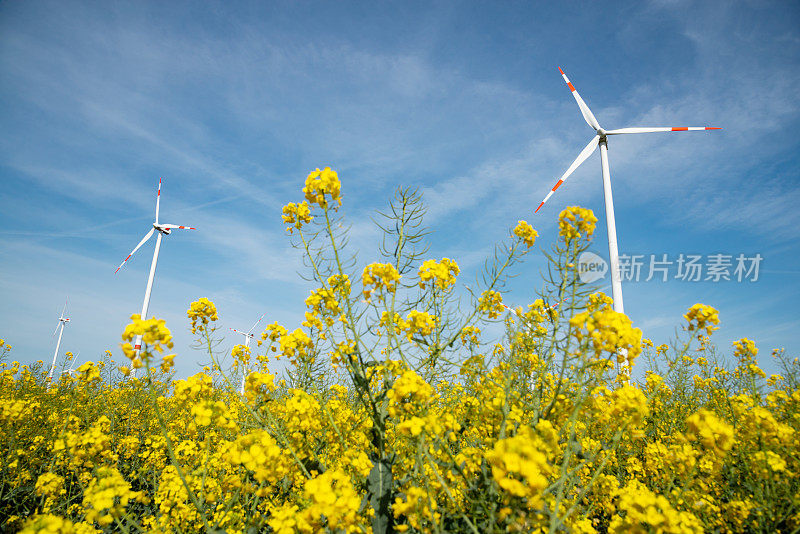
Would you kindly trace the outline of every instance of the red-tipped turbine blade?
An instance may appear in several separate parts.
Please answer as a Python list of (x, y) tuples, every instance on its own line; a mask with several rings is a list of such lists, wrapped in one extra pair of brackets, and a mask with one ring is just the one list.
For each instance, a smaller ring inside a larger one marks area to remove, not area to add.
[(115, 274), (119, 271), (137, 250), (154, 234), (155, 228), (152, 228), (139, 243), (126, 258), (120, 265), (115, 272)]
[(562, 69), (559, 66), (559, 70), (564, 80), (571, 91), (580, 109), (582, 114), (588, 125), (597, 131), (601, 129), (600, 125), (588, 106), (581, 97)]
[(160, 176), (159, 181), (157, 196), (157, 202), (156, 207), (155, 220), (156, 224), (158, 224), (159, 216), (160, 202), (161, 184), (162, 180)]
[(252, 333), (255, 328), (261, 321), (265, 316), (266, 315), (266, 311), (265, 313), (261, 315), (248, 332), (248, 333)]
[(161, 224), (160, 227), (168, 229), (183, 229), (196, 230), (196, 228), (192, 227), (178, 225), (172, 224)]
[(650, 133), (661, 132), (693, 131), (718, 130), (723, 129), (719, 127), (632, 127), (628, 128), (625, 128), (613, 130), (606, 132), (607, 135), (628, 134)]
[(534, 213), (538, 212), (541, 207), (545, 204), (554, 193), (563, 183), (596, 149), (598, 145), (599, 136), (595, 136), (585, 147), (558, 181), (536, 209)]

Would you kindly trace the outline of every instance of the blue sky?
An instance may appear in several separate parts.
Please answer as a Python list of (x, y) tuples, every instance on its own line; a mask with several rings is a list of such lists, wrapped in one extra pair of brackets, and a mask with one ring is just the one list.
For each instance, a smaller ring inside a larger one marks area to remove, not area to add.
[[(769, 349), (781, 347), (798, 354), (800, 271), (800, 145), (796, 131), (800, 77), (800, 8), (791, 2), (399, 2), (395, 3), (229, 2), (3, 2), (0, 6), (0, 202), (0, 331), (21, 361), (50, 360), (55, 344), (52, 332), (65, 296), (69, 295), (71, 320), (61, 350), (81, 351), (79, 360), (96, 359), (107, 347), (120, 359), (119, 336), (130, 314), (139, 312), (152, 250), (152, 241), (115, 277), (113, 270), (151, 226), (157, 177), (164, 176), (161, 221), (196, 226), (197, 232), (172, 233), (163, 243), (150, 310), (173, 329), (179, 375), (190, 374), (204, 358), (192, 350), (185, 312), (190, 302), (204, 295), (217, 302), (223, 327), (246, 328), (262, 313), (293, 328), (300, 323), (309, 286), (295, 274), (302, 264), (280, 224), (280, 206), (299, 199), (304, 176), (317, 166), (331, 165), (343, 180), (345, 209), (363, 265), (375, 260), (378, 237), (369, 219), (398, 185), (418, 186), (425, 192), (433, 230), (431, 257), (455, 257), (468, 284), (493, 246), (518, 219), (528, 219), (540, 233), (539, 247), (548, 248), (557, 234), (556, 214), (567, 205), (591, 207), (600, 219), (594, 251), (607, 257), (599, 154), (593, 155), (534, 217), (533, 210), (592, 135), (556, 68), (562, 66), (605, 129), (633, 126), (722, 126), (723, 131), (626, 136), (609, 141), (620, 251), (629, 254), (762, 255), (758, 282), (642, 282), (624, 284), (626, 312), (656, 342), (670, 339), (688, 307), (698, 301), (718, 307), (723, 324), (715, 339), (725, 353), (739, 336), (756, 339), (762, 364), (771, 370)], [(542, 255), (534, 252), (518, 269), (506, 301), (527, 304), (541, 283)]]

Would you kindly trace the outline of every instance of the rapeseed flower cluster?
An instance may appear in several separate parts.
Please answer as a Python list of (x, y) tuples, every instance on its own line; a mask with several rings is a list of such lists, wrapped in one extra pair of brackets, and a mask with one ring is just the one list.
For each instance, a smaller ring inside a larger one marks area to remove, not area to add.
[(370, 300), (373, 291), (377, 291), (384, 289), (390, 293), (396, 292), (397, 283), (401, 277), (394, 265), (390, 264), (373, 263), (365, 267), (362, 275), (363, 293), (364, 298)]
[[(143, 321), (137, 313), (131, 316), (131, 322), (125, 329), (121, 337), (125, 343), (121, 345), (124, 355), (131, 360), (133, 369), (142, 367), (144, 361), (149, 361), (155, 351), (161, 355), (167, 350), (173, 348), (172, 336), (164, 321), (154, 318)], [(145, 349), (141, 352), (135, 348), (132, 341), (140, 336)]]
[(305, 314), (306, 319), (302, 326), (315, 327), (321, 329), (332, 326), (335, 320), (334, 318), (340, 316), (342, 310), (337, 299), (337, 292), (333, 289), (322, 288), (312, 291), (310, 295), (305, 301), (306, 306), (311, 310)]
[(704, 448), (711, 451), (718, 456), (722, 456), (730, 450), (733, 445), (734, 439), (733, 427), (717, 417), (713, 412), (707, 409), (701, 409), (687, 418), (686, 423), (690, 435), (690, 439), (695, 440), (702, 444)]
[(215, 305), (207, 298), (203, 297), (192, 303), (187, 311), (187, 315), (191, 322), (192, 332), (203, 331), (210, 322), (216, 321), (219, 319)]
[(336, 202), (341, 206), (341, 183), (336, 172), (330, 169), (330, 167), (325, 167), (323, 170), (317, 169), (308, 175), (303, 190), (307, 201), (313, 204), (318, 204), (322, 209), (327, 208), (329, 199)]
[(313, 340), (301, 329), (299, 328), (291, 333), (287, 333), (281, 336), (279, 341), (280, 345), (280, 351), (282, 355), (288, 357), (292, 362), (303, 361), (307, 361), (314, 356), (313, 350), (314, 346)]
[(613, 355), (618, 363), (632, 366), (635, 359), (642, 352), (642, 333), (640, 329), (633, 327), (631, 321), (626, 315), (617, 312), (606, 305), (592, 311), (587, 310), (576, 315), (570, 319), (570, 323), (573, 327), (573, 334), (579, 342), (587, 342), (594, 357), (598, 359), (603, 358), (603, 354)]
[(420, 279), (419, 286), (422, 288), (429, 287), (433, 287), (440, 290), (445, 290), (455, 284), (456, 279), (460, 272), (460, 268), (455, 261), (445, 257), (441, 261), (437, 262), (434, 260), (427, 260), (419, 267), (418, 274)]
[(583, 238), (588, 239), (593, 235), (597, 220), (592, 211), (581, 207), (573, 206), (565, 209), (559, 214), (559, 228), (560, 236), (567, 242)]
[(758, 352), (758, 350), (755, 345), (755, 342), (746, 338), (743, 338), (733, 343), (735, 349), (734, 356), (742, 363), (748, 364), (753, 363)]
[(719, 319), (717, 310), (712, 307), (703, 304), (697, 303), (690, 308), (684, 317), (688, 323), (687, 328), (689, 332), (697, 331), (699, 337), (704, 333), (706, 335), (711, 335), (713, 331), (718, 329)]
[(313, 219), (307, 200), (297, 204), (291, 202), (282, 208), (282, 218), (284, 223), (288, 225), (285, 231), (292, 233), (294, 229), (301, 229), (303, 225), (311, 222)]
[(515, 228), (514, 227), (513, 233), (523, 241), (527, 248), (533, 247), (535, 240), (538, 236), (538, 232), (526, 221), (520, 220)]
[(529, 427), (522, 427), (515, 436), (499, 440), (491, 451), (486, 454), (486, 459), (492, 468), (492, 476), (499, 486), (510, 496), (526, 499), (528, 505), (534, 508), (538, 507), (543, 497), (543, 490), (548, 486), (552, 467), (550, 461), (551, 452), (544, 441)]
[(493, 290), (486, 290), (481, 296), (478, 303), (478, 310), (490, 319), (496, 319), (507, 309), (503, 304), (502, 294), (500, 292)]
[(687, 511), (677, 511), (666, 497), (654, 493), (645, 485), (638, 480), (633, 480), (619, 491), (619, 509), (625, 512), (624, 517), (619, 515), (614, 518), (609, 526), (609, 532), (644, 534), (654, 532), (677, 534), (696, 532), (703, 532), (703, 526), (700, 520), (693, 514)]
[(325, 525), (333, 531), (340, 529), (347, 532), (356, 530), (358, 525), (358, 513), (362, 499), (353, 488), (349, 475), (341, 471), (327, 471), (307, 482), (304, 491), (305, 497), (312, 502), (304, 511), (303, 515), (307, 517), (307, 523), (316, 529), (322, 529)]
[(130, 501), (145, 498), (141, 492), (134, 492), (130, 490), (130, 485), (115, 468), (108, 467), (102, 467), (97, 470), (96, 478), (92, 479), (84, 492), (83, 505), (86, 510), (85, 520), (90, 523), (95, 522), (103, 528), (110, 525), (123, 514)]
[(409, 341), (416, 335), (423, 336), (427, 336), (431, 334), (437, 323), (436, 317), (427, 312), (421, 312), (417, 310), (411, 310), (408, 315), (407, 319), (403, 321), (400, 327), (406, 334)]

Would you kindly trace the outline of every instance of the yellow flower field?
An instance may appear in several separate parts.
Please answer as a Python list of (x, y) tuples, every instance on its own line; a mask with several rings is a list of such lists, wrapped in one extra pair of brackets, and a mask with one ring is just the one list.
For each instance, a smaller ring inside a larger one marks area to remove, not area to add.
[[(610, 298), (582, 284), (572, 266), (589, 245), (597, 222), (591, 211), (573, 206), (560, 214), (560, 239), (548, 254), (550, 269), (537, 300), (510, 312), (503, 304), (503, 285), (513, 266), (532, 252), (537, 233), (525, 220), (516, 224), (485, 267), (480, 288), (461, 285), (456, 259), (425, 257), (423, 206), (415, 191), (400, 189), (380, 222), (384, 244), (370, 263), (358, 263), (347, 246), (338, 173), (327, 168), (310, 173), (302, 191), (305, 200), (285, 206), (282, 216), (318, 287), (305, 299), (308, 310), (299, 328), (270, 323), (253, 349), (238, 345), (228, 354), (218, 353), (217, 308), (206, 298), (190, 304), (187, 320), (212, 363), (186, 380), (174, 380), (171, 332), (164, 321), (133, 316), (122, 334), (122, 352), (131, 362), (118, 368), (111, 359), (82, 365), (75, 374), (50, 383), (42, 363), (28, 367), (13, 361), (13, 350), (0, 339), (0, 453), (0, 530), (32, 532), (572, 532), (797, 532), (800, 526), (800, 363), (778, 351), (772, 354), (783, 374), (767, 377), (757, 364), (755, 342), (738, 340), (727, 360), (710, 342), (720, 320), (716, 309), (699, 303), (686, 311), (680, 336), (670, 345), (654, 346), (626, 316), (613, 311)], [(129, 341), (143, 335), (142, 353), (135, 352)]]

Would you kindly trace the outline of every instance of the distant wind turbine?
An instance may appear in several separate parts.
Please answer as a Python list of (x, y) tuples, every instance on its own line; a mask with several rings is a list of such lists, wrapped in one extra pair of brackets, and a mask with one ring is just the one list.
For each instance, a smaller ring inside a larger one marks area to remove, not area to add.
[[(567, 300), (566, 298), (565, 298), (560, 301), (550, 306), (547, 306), (543, 309), (549, 310), (556, 309), (559, 305)], [(511, 312), (516, 313), (516, 307), (514, 306), (509, 306), (504, 303), (500, 303), (504, 307), (507, 312)], [(531, 306), (533, 305), (529, 305), (529, 307)]]
[(718, 130), (718, 127), (632, 127), (606, 131), (602, 128), (589, 108), (562, 70), (558, 69), (576, 101), (587, 124), (596, 131), (596, 135), (586, 146), (561, 177), (534, 212), (539, 210), (562, 184), (595, 150), (599, 145), (600, 149), (607, 227), (612, 287), (613, 309), (618, 312), (624, 313), (615, 221), (610, 174), (607, 152), (607, 135), (665, 132)]
[(72, 358), (69, 369), (66, 370), (62, 372), (62, 376), (65, 374), (70, 376), (77, 372), (76, 371), (73, 367), (74, 367), (74, 364), (78, 357), (80, 353), (80, 351), (78, 351)]
[(55, 350), (53, 359), (49, 373), (49, 378), (52, 379), (61, 342), (64, 329), (65, 326), (70, 322), (70, 318), (64, 316), (66, 310), (68, 298), (66, 300), (60, 316), (59, 321), (52, 335), (55, 336), (56, 332), (59, 332), (57, 343)]
[[(148, 279), (141, 314), (141, 319), (145, 320), (147, 315), (149, 303), (162, 237), (170, 234), (173, 229), (186, 229), (195, 230), (196, 228), (171, 224), (163, 224), (159, 223), (159, 215), (161, 184), (161, 178), (159, 178), (155, 215), (155, 221), (150, 230), (133, 250), (120, 265), (115, 272), (115, 274), (119, 271), (139, 248), (153, 236), (154, 232), (158, 231), (156, 243)], [(137, 352), (141, 349), (141, 336), (136, 336), (134, 348)]]
[[(246, 332), (231, 328), (231, 330), (235, 332), (244, 336), (244, 345), (248, 350), (250, 343), (254, 336), (253, 331), (256, 327), (259, 324), (266, 314), (267, 313), (263, 313), (258, 319), (247, 332)], [(245, 378), (246, 380), (247, 370), (243, 367), (243, 371), (240, 390), (242, 394), (244, 394)]]

